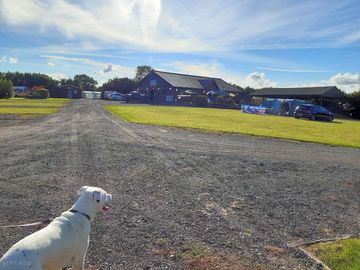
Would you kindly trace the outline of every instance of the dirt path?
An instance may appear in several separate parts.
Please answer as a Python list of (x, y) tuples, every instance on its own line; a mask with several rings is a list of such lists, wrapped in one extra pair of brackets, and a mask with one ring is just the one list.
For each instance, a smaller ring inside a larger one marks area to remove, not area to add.
[[(195, 265), (207, 265), (208, 269), (311, 269), (315, 266), (298, 251), (288, 246), (291, 243), (360, 232), (360, 149), (355, 149), (237, 135), (206, 133), (169, 128), (155, 127), (131, 124), (121, 121), (102, 109), (103, 101), (78, 100), (62, 111), (45, 119), (21, 123), (15, 126), (0, 127), (0, 225), (26, 222), (56, 216), (70, 207), (76, 198), (76, 190), (83, 185), (97, 185), (115, 196), (115, 206), (110, 213), (96, 218), (93, 225), (87, 265), (93, 265), (100, 269), (175, 269), (190, 268)], [(0, 229), (0, 254), (6, 251), (14, 242), (30, 233), (32, 229)], [(202, 261), (186, 255), (188, 243), (198, 243), (211, 249)]]

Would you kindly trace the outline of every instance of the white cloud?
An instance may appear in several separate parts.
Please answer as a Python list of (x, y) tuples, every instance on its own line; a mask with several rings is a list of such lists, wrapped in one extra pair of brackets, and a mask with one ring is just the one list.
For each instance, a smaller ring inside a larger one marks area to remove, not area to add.
[(112, 64), (106, 64), (103, 70), (103, 73), (108, 73), (113, 71), (113, 69), (114, 69)]
[(221, 78), (230, 83), (234, 83), (239, 84), (240, 80), (240, 76), (229, 71), (225, 67), (219, 63), (215, 61), (208, 63), (195, 63), (179, 61), (174, 61), (176, 62), (164, 63), (160, 66), (166, 70), (175, 72), (180, 73), (203, 76), (208, 77), (214, 77)]
[(193, 63), (180, 61), (170, 62), (172, 63), (161, 64), (166, 68), (170, 68), (179, 73), (183, 73), (187, 74), (203, 76), (208, 77), (214, 77), (219, 76), (220, 70), (222, 69), (221, 65), (215, 62), (213, 63)]
[[(300, 85), (296, 84), (292, 85), (281, 85), (279, 83), (268, 78), (265, 73), (259, 72), (253, 72), (244, 77), (238, 75), (228, 71), (220, 64), (216, 62), (210, 63), (191, 63), (179, 61), (167, 63), (161, 65), (165, 70), (169, 70), (175, 72), (194, 75), (213, 77), (218, 77), (223, 79), (228, 82), (234, 83), (244, 88), (249, 87), (256, 89), (259, 89), (269, 87), (306, 87), (329, 86), (333, 85), (344, 91), (349, 93), (360, 89), (360, 73), (339, 73), (332, 76), (328, 79)], [(318, 72), (316, 70), (290, 70), (284, 69), (284, 72)], [(268, 70), (275, 70), (271, 68)], [(320, 70), (319, 72), (326, 72)]]
[(339, 73), (333, 76), (328, 80), (331, 85), (335, 85), (336, 86), (342, 90), (348, 93), (360, 90), (360, 74), (358, 73)]
[(10, 56), (9, 57), (7, 56), (2, 56), (4, 57), (0, 58), (0, 62), (12, 64), (17, 64), (18, 60), (18, 58)]
[(353, 43), (359, 41), (360, 41), (360, 31), (357, 31), (353, 32), (348, 34), (348, 35), (344, 37), (343, 42), (346, 43)]
[(53, 33), (59, 34), (64, 41), (99, 43), (103, 46), (116, 46), (167, 52), (226, 51), (232, 51), (236, 48), (245, 49), (266, 48), (334, 46), (344, 41), (350, 43), (359, 42), (359, 33), (356, 27), (360, 22), (360, 18), (352, 15), (354, 7), (346, 0), (334, 2), (330, 5), (325, 1), (302, 1), (298, 3), (274, 0), (265, 2), (261, 1), (199, 0), (170, 1), (154, 0), (110, 0), (106, 1), (84, 0), (75, 1), (57, 0), (53, 1), (41, 0), (1, 0), (0, 5), (0, 13), (1, 21), (14, 27), (25, 28), (42, 34)]
[(9, 57), (8, 63), (9, 62), (11, 64), (16, 64), (18, 61), (18, 59), (14, 57)]
[(272, 81), (266, 77), (265, 73), (253, 72), (252, 72), (244, 78), (241, 81), (239, 85), (244, 88), (249, 87), (256, 89), (258, 89), (268, 87), (277, 87), (278, 85), (276, 82)]
[(360, 85), (360, 74), (356, 73), (338, 73), (330, 78), (330, 81), (336, 84), (343, 85)]
[(97, 61), (87, 58), (72, 57), (68, 57), (55, 55), (41, 55), (41, 57), (51, 60), (58, 61), (66, 63), (70, 62), (79, 65), (93, 68), (93, 74), (89, 75), (94, 77), (94, 78), (98, 83), (98, 85), (101, 85), (109, 79), (116, 77), (127, 77), (131, 78), (134, 77), (134, 73), (135, 67), (124, 66), (116, 64)]
[(56, 65), (52, 62), (48, 62), (47, 64), (52, 67), (54, 67)]
[(67, 76), (63, 73), (57, 72), (59, 73), (47, 73), (45, 74), (52, 78), (56, 80), (66, 79), (69, 77)]
[(257, 69), (272, 71), (286, 72), (293, 73), (328, 73), (332, 71), (326, 70), (308, 69), (296, 69), (282, 68), (264, 67), (257, 67)]
[(65, 61), (79, 63), (87, 65), (98, 66), (102, 64), (102, 63), (95, 61), (91, 59), (86, 58), (70, 57), (61, 56), (53, 55), (40, 55), (40, 57), (49, 59), (54, 60)]
[(341, 90), (347, 93), (349, 93), (360, 90), (360, 73), (338, 73), (327, 79), (316, 82), (299, 85), (294, 85), (297, 86), (306, 87), (327, 86), (335, 86)]
[(165, 69), (180, 73), (195, 75), (221, 78), (230, 83), (234, 83), (244, 88), (249, 87), (257, 89), (267, 87), (274, 87), (279, 86), (277, 82), (272, 81), (266, 77), (265, 73), (254, 72), (242, 78), (242, 77), (227, 70), (220, 64), (216, 62), (208, 63), (190, 63), (179, 61), (174, 62), (163, 64), (162, 65)]

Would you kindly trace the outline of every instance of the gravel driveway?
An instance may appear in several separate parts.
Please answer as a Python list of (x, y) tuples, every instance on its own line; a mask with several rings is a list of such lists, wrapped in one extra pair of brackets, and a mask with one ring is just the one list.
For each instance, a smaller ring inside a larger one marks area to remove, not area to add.
[[(324, 145), (229, 134), (208, 133), (186, 130), (139, 125), (123, 122), (101, 108), (105, 101), (74, 100), (69, 107), (53, 115), (40, 120), (30, 120), (11, 126), (0, 126), (0, 225), (16, 224), (58, 216), (61, 212), (68, 209), (76, 199), (76, 190), (83, 185), (100, 186), (115, 197), (114, 208), (109, 212), (94, 219), (86, 265), (101, 269), (316, 269), (314, 264), (290, 244), (360, 232), (360, 149), (333, 147)], [(0, 256), (14, 243), (32, 232), (34, 228), (0, 229)]]

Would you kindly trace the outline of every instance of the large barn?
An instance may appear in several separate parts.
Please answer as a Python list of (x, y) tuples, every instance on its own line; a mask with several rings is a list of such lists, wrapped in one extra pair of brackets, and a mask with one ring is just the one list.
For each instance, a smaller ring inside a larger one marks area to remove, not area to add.
[(137, 90), (145, 94), (149, 95), (151, 103), (173, 103), (176, 101), (176, 97), (183, 94), (189, 90), (198, 94), (205, 94), (210, 91), (220, 92), (219, 91), (231, 93), (237, 93), (241, 91), (235, 86), (228, 83), (220, 78), (216, 78), (192, 75), (174, 73), (152, 70), (145, 78), (141, 80), (137, 86)]
[(312, 102), (326, 106), (333, 107), (340, 100), (345, 98), (342, 92), (335, 86), (327, 86), (323, 87), (311, 87), (289, 88), (265, 88), (257, 90), (250, 95), (254, 97), (269, 98), (294, 99), (298, 99), (312, 101)]

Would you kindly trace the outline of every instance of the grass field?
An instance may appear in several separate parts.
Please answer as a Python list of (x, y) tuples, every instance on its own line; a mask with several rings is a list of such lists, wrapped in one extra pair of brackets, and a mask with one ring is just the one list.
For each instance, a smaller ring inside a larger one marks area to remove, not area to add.
[(360, 239), (349, 239), (345, 240), (340, 240), (330, 243), (321, 243), (311, 246), (309, 249), (313, 254), (321, 260), (333, 270), (356, 270), (360, 269)]
[(46, 99), (40, 100), (42, 99), (30, 99), (18, 98), (14, 98), (12, 99), (0, 99), (0, 107), (60, 107), (66, 105), (69, 100), (67, 99), (54, 98)]
[(106, 109), (121, 118), (129, 122), (155, 125), (197, 129), (209, 131), (238, 133), (245, 134), (278, 138), (303, 141), (321, 143), (341, 146), (360, 147), (360, 121), (346, 120), (336, 120), (333, 122), (325, 122), (304, 120), (300, 120), (290, 117), (284, 117), (265, 115), (256, 115), (243, 113), (238, 110), (228, 110), (204, 108), (174, 107), (156, 106), (105, 106)]
[(0, 115), (15, 115), (20, 117), (29, 116), (33, 116), (33, 117), (55, 113), (68, 103), (69, 99), (32, 99), (16, 98), (11, 99), (0, 99)]

